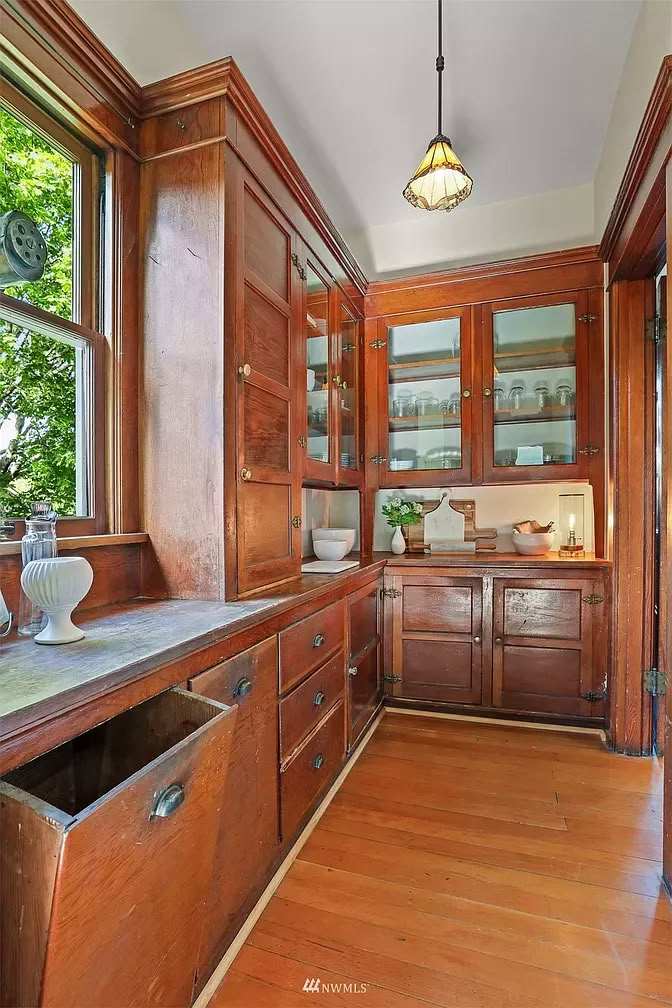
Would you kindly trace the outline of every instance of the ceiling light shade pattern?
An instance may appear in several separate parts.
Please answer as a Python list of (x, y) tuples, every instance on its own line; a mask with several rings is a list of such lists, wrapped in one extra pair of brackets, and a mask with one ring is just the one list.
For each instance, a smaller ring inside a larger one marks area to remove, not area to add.
[(451, 210), (468, 197), (472, 191), (473, 181), (466, 171), (452, 148), (450, 140), (440, 133), (432, 140), (420, 165), (404, 190), (403, 195), (412, 205), (427, 210)]

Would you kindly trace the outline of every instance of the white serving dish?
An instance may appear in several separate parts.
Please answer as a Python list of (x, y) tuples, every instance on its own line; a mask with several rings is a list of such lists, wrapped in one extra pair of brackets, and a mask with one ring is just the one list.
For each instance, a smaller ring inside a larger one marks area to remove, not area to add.
[(347, 545), (346, 553), (348, 553), (353, 549), (355, 540), (356, 533), (355, 529), (333, 528), (314, 528), (312, 532), (313, 543), (320, 541), (328, 540), (345, 541)]
[(326, 561), (341, 561), (348, 551), (348, 545), (346, 540), (325, 539), (327, 540), (318, 540), (313, 543), (314, 551), (318, 559)]
[(539, 555), (544, 555), (550, 551), (552, 545), (554, 534), (553, 532), (543, 533), (519, 533), (514, 528), (513, 535), (513, 543), (516, 550), (519, 554), (532, 556)]

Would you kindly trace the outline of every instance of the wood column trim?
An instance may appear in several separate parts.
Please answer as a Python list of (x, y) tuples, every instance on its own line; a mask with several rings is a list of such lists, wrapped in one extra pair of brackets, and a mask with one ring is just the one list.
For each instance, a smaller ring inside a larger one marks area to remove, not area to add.
[(660, 554), (660, 615), (659, 666), (667, 676), (666, 733), (664, 771), (664, 816), (663, 875), (669, 893), (672, 897), (672, 587), (670, 583), (672, 568), (672, 341), (670, 334), (670, 326), (672, 318), (672, 287), (669, 276), (669, 266), (672, 259), (672, 161), (668, 161), (666, 172), (666, 227), (668, 272), (667, 295), (667, 338), (664, 345), (665, 349), (663, 388), (663, 488)]
[(645, 450), (647, 429), (645, 391), (647, 386), (645, 324), (649, 307), (651, 284), (642, 280), (617, 282), (611, 287), (610, 298), (611, 422), (612, 426), (613, 528), (613, 656), (609, 703), (609, 732), (611, 745), (618, 751), (637, 756), (650, 752), (650, 704), (642, 689), (644, 661), (645, 608), (648, 601), (645, 542), (653, 475), (651, 454)]

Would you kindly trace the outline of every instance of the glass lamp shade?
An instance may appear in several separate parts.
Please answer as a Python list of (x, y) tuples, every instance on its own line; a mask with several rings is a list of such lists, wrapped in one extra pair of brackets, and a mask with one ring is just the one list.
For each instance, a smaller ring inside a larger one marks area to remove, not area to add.
[(454, 151), (448, 138), (440, 134), (431, 141), (424, 158), (403, 192), (403, 196), (414, 206), (428, 210), (451, 210), (468, 197), (472, 191), (473, 181), (464, 168)]

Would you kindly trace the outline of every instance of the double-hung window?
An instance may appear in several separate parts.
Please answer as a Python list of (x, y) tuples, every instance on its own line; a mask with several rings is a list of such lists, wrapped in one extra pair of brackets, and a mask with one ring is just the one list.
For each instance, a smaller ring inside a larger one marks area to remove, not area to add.
[[(17, 537), (32, 501), (49, 500), (61, 518), (61, 534), (88, 534), (105, 531), (104, 468), (104, 339), (101, 331), (100, 248), (100, 156), (15, 88), (5, 83), (0, 101), (0, 217), (16, 209), (35, 221), (46, 246), (44, 272), (38, 280), (6, 285), (0, 296), (0, 517), (15, 523)], [(14, 232), (13, 241), (22, 241), (20, 228)]]

